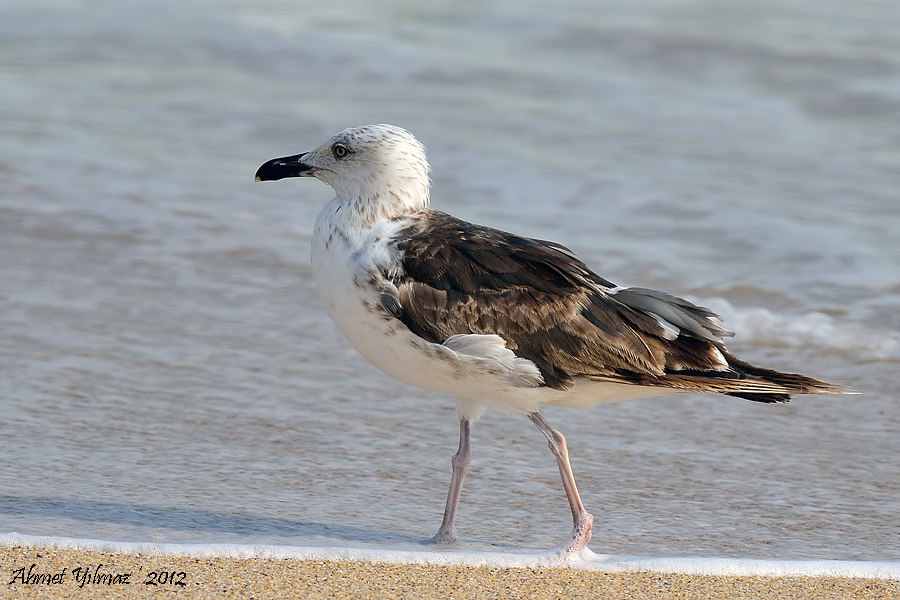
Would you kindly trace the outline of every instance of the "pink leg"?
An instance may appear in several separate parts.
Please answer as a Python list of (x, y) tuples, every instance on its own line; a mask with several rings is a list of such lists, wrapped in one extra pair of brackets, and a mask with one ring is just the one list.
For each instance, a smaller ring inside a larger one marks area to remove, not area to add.
[(544, 417), (537, 412), (528, 413), (528, 418), (535, 424), (548, 439), (550, 449), (556, 458), (567, 498), (572, 512), (574, 524), (573, 531), (569, 538), (557, 548), (560, 555), (568, 556), (576, 554), (586, 547), (591, 538), (592, 524), (594, 517), (586, 511), (579, 496), (569, 460), (565, 438), (559, 431), (554, 429)]
[(461, 418), (460, 423), (460, 437), (458, 451), (451, 460), (453, 471), (442, 523), (438, 532), (430, 541), (434, 543), (448, 543), (456, 540), (457, 536), (454, 523), (462, 489), (463, 482), (468, 472), (471, 459), (470, 440), (470, 421)]

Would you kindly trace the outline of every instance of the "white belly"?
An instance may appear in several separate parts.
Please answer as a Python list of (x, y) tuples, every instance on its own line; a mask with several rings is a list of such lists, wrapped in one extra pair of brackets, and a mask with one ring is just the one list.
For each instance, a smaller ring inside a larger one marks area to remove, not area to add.
[[(389, 232), (366, 232), (362, 239), (355, 240), (344, 232), (337, 235), (324, 210), (316, 225), (312, 247), (312, 269), (318, 292), (329, 315), (339, 330), (362, 356), (383, 372), (410, 385), (480, 401), (487, 405), (518, 410), (532, 409), (536, 406), (534, 398), (539, 389), (533, 384), (522, 387), (522, 366), (539, 378), (538, 371), (530, 362), (519, 358), (517, 364), (509, 364), (489, 358), (458, 352), (445, 345), (432, 343), (414, 334), (381, 305), (379, 286), (390, 286), (375, 264), (388, 259), (378, 253), (386, 251), (370, 239), (384, 239)], [(497, 339), (509, 359), (516, 357)], [(349, 246), (367, 248), (362, 252), (354, 252)]]
[[(490, 365), (476, 365), (473, 357), (465, 357), (442, 345), (429, 342), (414, 334), (380, 304), (378, 289), (366, 282), (372, 274), (359, 271), (357, 264), (340, 263), (332, 258), (314, 266), (314, 271), (324, 275), (316, 278), (318, 291), (328, 313), (339, 330), (362, 356), (383, 372), (409, 385), (460, 396), (475, 394), (482, 396), (487, 390), (478, 386), (490, 383), (490, 388), (505, 387), (511, 391), (513, 387), (509, 382), (504, 383), (498, 371), (488, 372)], [(474, 375), (481, 383), (466, 382)]]

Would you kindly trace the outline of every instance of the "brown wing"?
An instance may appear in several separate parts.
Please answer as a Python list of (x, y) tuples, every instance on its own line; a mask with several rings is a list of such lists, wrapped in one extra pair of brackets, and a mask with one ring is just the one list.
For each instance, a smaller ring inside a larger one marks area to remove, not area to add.
[(660, 302), (696, 329), (697, 333), (680, 326), (681, 334), (675, 337), (650, 312), (630, 306), (609, 292), (614, 285), (600, 277), (562, 246), (468, 223), (441, 212), (429, 211), (426, 217), (400, 234), (397, 245), (402, 257), (402, 272), (392, 279), (399, 291), (399, 310), (395, 313), (414, 333), (437, 344), (456, 334), (496, 334), (503, 338), (513, 352), (536, 363), (547, 386), (566, 390), (577, 376), (653, 385), (669, 385), (662, 381), (670, 373), (682, 372), (689, 377), (700, 373), (717, 378), (736, 378), (741, 376), (724, 361), (719, 337), (725, 331), (707, 319), (712, 313), (680, 299), (647, 290), (652, 296), (635, 292), (622, 298), (635, 304)]

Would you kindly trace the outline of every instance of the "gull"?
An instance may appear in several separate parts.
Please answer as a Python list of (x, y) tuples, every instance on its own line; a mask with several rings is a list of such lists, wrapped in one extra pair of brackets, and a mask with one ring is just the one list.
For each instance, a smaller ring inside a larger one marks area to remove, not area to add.
[(799, 375), (754, 366), (728, 353), (722, 338), (733, 334), (715, 322), (716, 313), (668, 293), (637, 287), (618, 287), (595, 273), (565, 246), (470, 223), (430, 208), (430, 168), (423, 145), (408, 131), (394, 125), (380, 124), (345, 129), (312, 151), (267, 161), (256, 171), (257, 182), (311, 176), (331, 186), (336, 194), (316, 218), (311, 251), (312, 272), (320, 297), (334, 324), (359, 353), (380, 370), (406, 384), (456, 396), (459, 421), (459, 448), (451, 460), (452, 475), (442, 523), (432, 542), (444, 544), (456, 540), (455, 516), (471, 458), (470, 429), (487, 408), (525, 415), (547, 439), (558, 466), (573, 519), (573, 532), (553, 550), (562, 557), (582, 554), (590, 540), (593, 520), (581, 501), (570, 463), (565, 437), (538, 412), (542, 404), (586, 408), (615, 401), (680, 392), (713, 392), (766, 403), (787, 402), (793, 394), (851, 393), (847, 388)]

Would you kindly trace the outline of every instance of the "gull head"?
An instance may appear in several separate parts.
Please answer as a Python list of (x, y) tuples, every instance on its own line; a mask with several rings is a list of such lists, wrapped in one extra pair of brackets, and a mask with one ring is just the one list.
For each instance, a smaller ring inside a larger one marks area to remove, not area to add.
[(424, 147), (413, 135), (403, 128), (386, 124), (379, 124), (345, 129), (312, 151), (270, 160), (263, 164), (256, 173), (256, 181), (278, 180), (289, 177), (314, 177), (335, 189), (337, 199), (370, 211), (375, 208), (380, 217), (389, 218), (415, 212), (428, 206), (430, 187), (430, 170)]

